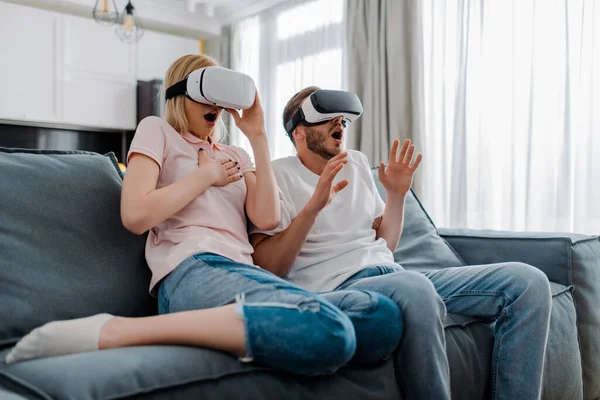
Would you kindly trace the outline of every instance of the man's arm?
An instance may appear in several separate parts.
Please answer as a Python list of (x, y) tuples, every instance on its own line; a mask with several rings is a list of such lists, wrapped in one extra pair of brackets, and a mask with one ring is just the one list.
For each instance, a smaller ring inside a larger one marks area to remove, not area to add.
[(403, 231), (405, 197), (402, 196), (394, 199), (388, 198), (383, 215), (378, 227), (376, 229), (376, 239), (383, 237), (386, 241), (388, 248), (393, 252), (398, 245)]
[(318, 212), (311, 208), (307, 205), (292, 222), (288, 228), (281, 232), (271, 236), (261, 233), (257, 233), (250, 235), (250, 242), (254, 249), (253, 258), (255, 264), (281, 277), (286, 275), (293, 264), (317, 218)]
[(380, 223), (376, 230), (376, 238), (382, 237), (386, 240), (388, 248), (393, 252), (398, 246), (403, 229), (404, 217), (404, 208), (406, 196), (411, 187), (414, 174), (420, 163), (422, 158), (421, 154), (418, 154), (413, 162), (414, 147), (409, 140), (406, 140), (401, 148), (399, 157), (397, 158), (399, 142), (397, 138), (393, 143), (390, 152), (390, 158), (386, 169), (385, 164), (381, 161), (378, 173), (379, 180), (386, 190), (386, 203), (384, 212)]
[(309, 233), (313, 226), (319, 213), (333, 198), (335, 194), (347, 186), (348, 180), (343, 180), (332, 187), (333, 180), (347, 161), (347, 153), (341, 153), (329, 161), (320, 177), (315, 190), (310, 200), (288, 227), (284, 230), (272, 236), (262, 233), (254, 233), (250, 235), (250, 242), (254, 248), (253, 259), (255, 264), (281, 277), (286, 275), (293, 264), (307, 238)]

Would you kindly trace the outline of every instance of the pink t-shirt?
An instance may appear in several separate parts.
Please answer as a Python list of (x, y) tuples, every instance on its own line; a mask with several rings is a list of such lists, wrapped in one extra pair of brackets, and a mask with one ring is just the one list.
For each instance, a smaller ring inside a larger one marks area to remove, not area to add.
[[(253, 251), (247, 235), (247, 221), (244, 207), (247, 189), (244, 178), (222, 187), (212, 186), (176, 214), (151, 229), (147, 238), (146, 251), (146, 260), (152, 272), (150, 292), (154, 294), (156, 284), (178, 266), (183, 260), (192, 255), (203, 252), (211, 252), (245, 264), (254, 265), (251, 255)], [(247, 153), (239, 147), (224, 145), (202, 140), (189, 133), (181, 135), (165, 121), (157, 117), (147, 117), (139, 123), (128, 154), (128, 162), (133, 153), (140, 153), (154, 159), (160, 167), (157, 188), (165, 187), (182, 179), (197, 169), (199, 148), (202, 148), (208, 157), (230, 159), (238, 162), (242, 174), (254, 170), (254, 166)]]

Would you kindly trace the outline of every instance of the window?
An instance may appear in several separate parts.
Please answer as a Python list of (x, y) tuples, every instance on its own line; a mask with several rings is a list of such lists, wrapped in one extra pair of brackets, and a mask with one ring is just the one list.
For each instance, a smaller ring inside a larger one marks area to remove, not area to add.
[(598, 61), (600, 57), (600, 7), (593, 0), (543, 1), (526, 0), (507, 2), (488, 0), (473, 2), (450, 0), (440, 3), (430, 0), (424, 3), (423, 38), (424, 42), (425, 134), (423, 145), (431, 166), (423, 176), (424, 186), (423, 200), (438, 226), (515, 230), (597, 232), (600, 225), (600, 190), (596, 179), (600, 172), (600, 142), (597, 138), (599, 119), (594, 111), (594, 99), (600, 92)]
[[(255, 80), (265, 113), (265, 125), (268, 135), (271, 157), (274, 159), (295, 154), (295, 149), (283, 128), (282, 117), (283, 110), (288, 100), (297, 92), (307, 86), (315, 85), (329, 89), (343, 89), (345, 86), (343, 78), (343, 21), (344, 5), (343, 0), (315, 0), (275, 8), (257, 16), (239, 22), (232, 28), (231, 68), (248, 74)], [(231, 131), (231, 143), (243, 147), (251, 154), (251, 148), (245, 136), (232, 126)]]

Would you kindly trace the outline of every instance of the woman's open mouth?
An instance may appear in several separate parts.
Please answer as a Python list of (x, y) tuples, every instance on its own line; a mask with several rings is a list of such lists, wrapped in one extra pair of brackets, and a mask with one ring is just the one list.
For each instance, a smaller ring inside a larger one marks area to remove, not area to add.
[(217, 113), (208, 113), (204, 115), (204, 118), (208, 125), (213, 126), (215, 125), (217, 117), (218, 116)]

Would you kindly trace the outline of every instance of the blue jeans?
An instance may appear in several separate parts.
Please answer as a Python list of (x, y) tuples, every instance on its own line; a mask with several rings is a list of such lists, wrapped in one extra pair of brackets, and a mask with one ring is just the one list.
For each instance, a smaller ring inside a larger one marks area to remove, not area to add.
[(392, 298), (401, 309), (404, 321), (404, 332), (398, 351), (394, 357), (400, 388), (405, 399), (450, 399), (450, 377), (448, 360), (445, 351), (444, 320), (447, 312), (473, 317), (486, 321), (495, 322), (495, 340), (492, 357), (491, 396), (495, 400), (540, 399), (541, 395), (543, 366), (548, 335), (551, 307), (551, 293), (548, 279), (541, 271), (527, 264), (511, 262), (491, 265), (450, 268), (422, 273), (389, 267), (366, 268), (345, 281), (338, 289), (359, 289), (376, 291)]
[(245, 325), (246, 337), (246, 357), (241, 359), (303, 375), (315, 375), (332, 373), (348, 362), (370, 364), (389, 357), (398, 346), (402, 332), (401, 314), (397, 305), (387, 297), (376, 292), (365, 290), (345, 290), (319, 295), (304, 290), (264, 270), (249, 265), (241, 264), (215, 254), (203, 253), (187, 258), (159, 285), (159, 310), (160, 314), (217, 307), (237, 302), (237, 310)]

